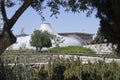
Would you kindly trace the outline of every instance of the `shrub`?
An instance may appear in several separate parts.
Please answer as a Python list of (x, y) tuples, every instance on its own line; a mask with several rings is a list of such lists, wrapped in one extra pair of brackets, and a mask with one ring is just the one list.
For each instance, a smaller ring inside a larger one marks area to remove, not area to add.
[(83, 64), (81, 60), (79, 58), (75, 59), (72, 57), (69, 59), (59, 58), (51, 60), (46, 66), (42, 67), (40, 65), (36, 67), (32, 67), (31, 65), (15, 65), (12, 67), (13, 66), (4, 65), (0, 65), (0, 70), (1, 80), (120, 80), (120, 65), (114, 62), (114, 61), (109, 63), (105, 63), (101, 61), (95, 62), (94, 63), (88, 62), (87, 64)]

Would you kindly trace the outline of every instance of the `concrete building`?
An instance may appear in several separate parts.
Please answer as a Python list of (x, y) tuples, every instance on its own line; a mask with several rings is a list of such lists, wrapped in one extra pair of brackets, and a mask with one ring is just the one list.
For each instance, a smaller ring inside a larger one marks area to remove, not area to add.
[(83, 41), (85, 45), (86, 44), (92, 41), (93, 39), (94, 34), (85, 33), (75, 32), (68, 32), (64, 33), (58, 33), (59, 35), (64, 36), (69, 36), (67, 37), (72, 36), (76, 36), (74, 35), (78, 36), (78, 40), (80, 37)]
[[(86, 44), (93, 40), (93, 34), (83, 33), (76, 32), (74, 33), (75, 32), (61, 33), (57, 33), (52, 27), (50, 23), (45, 23), (41, 24), (40, 28), (37, 30), (46, 31), (51, 34), (56, 36), (56, 38), (61, 38), (65, 41), (64, 42), (59, 44), (60, 47), (71, 46), (81, 46)], [(30, 44), (31, 35), (30, 35), (23, 33), (23, 30), (21, 34), (16, 36), (17, 37), (17, 41), (13, 46), (12, 45), (13, 49), (18, 49), (25, 48), (26, 50), (26, 48), (30, 49), (34, 49), (33, 48)], [(52, 40), (53, 45), (51, 46), (54, 47), (55, 47), (54, 40)]]

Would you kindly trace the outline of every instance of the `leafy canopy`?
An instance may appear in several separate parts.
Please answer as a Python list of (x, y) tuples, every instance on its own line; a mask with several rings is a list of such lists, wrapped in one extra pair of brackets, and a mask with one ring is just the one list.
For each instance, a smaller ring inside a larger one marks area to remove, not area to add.
[(115, 45), (116, 49), (116, 51), (119, 55), (120, 51), (120, 30), (119, 32), (120, 28), (120, 8), (119, 10), (120, 6), (120, 0), (96, 0), (96, 2), (95, 0), (93, 4), (97, 9), (97, 13), (96, 15), (99, 19), (100, 17), (100, 28), (98, 32), (98, 36), (96, 37), (103, 38), (109, 43), (113, 43), (111, 44)]
[(33, 34), (31, 36), (31, 41), (30, 42), (31, 46), (32, 46), (36, 47), (36, 51), (40, 51), (43, 47), (51, 47), (52, 45), (51, 39), (51, 35), (46, 31), (43, 32), (38, 30), (35, 30)]
[(91, 7), (90, 6), (90, 0), (4, 0), (6, 1), (2, 0), (5, 2), (5, 7), (6, 5), (8, 9), (9, 8), (14, 6), (18, 3), (21, 5), (26, 2), (28, 3), (31, 2), (30, 7), (31, 7), (35, 10), (41, 15), (43, 10), (47, 8), (48, 6), (51, 12), (52, 12), (51, 16), (55, 15), (56, 16), (58, 14), (60, 14), (60, 10), (59, 12), (60, 8), (64, 7), (62, 8), (66, 9), (64, 10), (68, 12), (69, 11), (71, 11), (75, 13), (78, 12), (88, 10), (88, 14), (89, 13), (94, 9)]

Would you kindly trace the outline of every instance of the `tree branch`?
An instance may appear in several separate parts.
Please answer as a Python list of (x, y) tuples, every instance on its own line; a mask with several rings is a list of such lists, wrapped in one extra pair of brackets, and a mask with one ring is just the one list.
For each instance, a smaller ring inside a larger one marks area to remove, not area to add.
[(8, 19), (6, 13), (5, 7), (4, 0), (0, 0), (0, 7), (3, 20), (4, 23), (7, 23)]
[(9, 26), (6, 28), (9, 30), (12, 28), (18, 19), (23, 13), (30, 5), (33, 1), (34, 0), (25, 0), (21, 7), (18, 9), (9, 21)]

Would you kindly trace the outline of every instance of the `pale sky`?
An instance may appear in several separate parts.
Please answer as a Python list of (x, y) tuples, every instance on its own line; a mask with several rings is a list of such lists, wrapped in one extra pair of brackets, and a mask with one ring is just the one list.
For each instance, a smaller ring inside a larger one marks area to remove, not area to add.
[[(57, 19), (53, 16), (54, 17), (50, 17), (51, 12), (48, 9), (44, 11), (43, 14), (43, 15), (46, 19), (47, 20), (42, 23), (45, 23), (50, 23), (53, 29), (57, 32), (78, 32), (87, 33), (96, 34), (97, 31), (99, 26), (99, 19), (95, 18), (95, 11), (92, 16), (91, 14), (91, 17), (86, 17), (86, 13), (75, 13), (77, 14), (71, 13), (72, 12), (67, 13), (62, 10), (61, 9), (59, 16), (58, 14), (58, 19)], [(42, 24), (41, 18), (39, 14), (38, 16), (37, 12), (31, 8), (28, 8), (22, 15), (14, 26), (13, 29), (13, 31), (16, 35), (21, 33), (21, 29), (24, 28), (24, 32), (28, 34), (32, 34), (35, 29), (39, 29), (40, 25)], [(12, 14), (13, 14), (16, 8), (9, 8), (11, 9), (7, 10), (9, 18)]]

